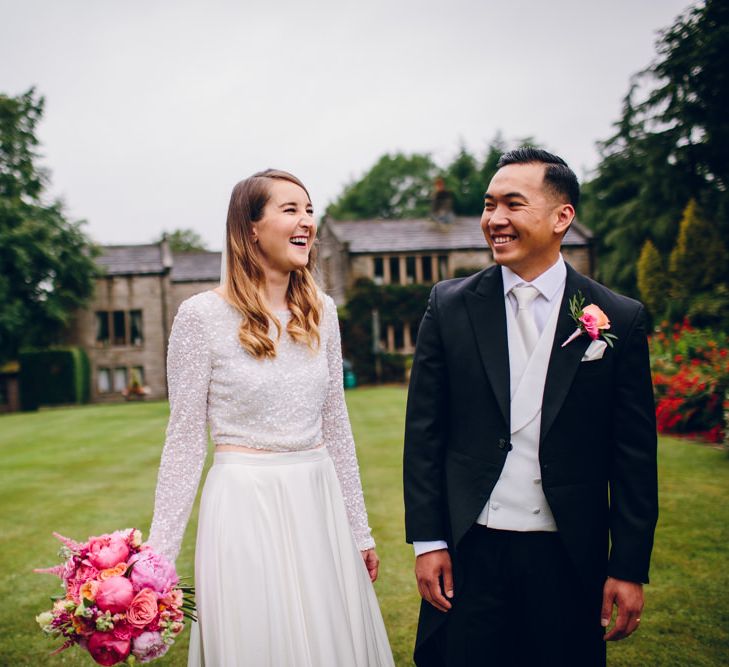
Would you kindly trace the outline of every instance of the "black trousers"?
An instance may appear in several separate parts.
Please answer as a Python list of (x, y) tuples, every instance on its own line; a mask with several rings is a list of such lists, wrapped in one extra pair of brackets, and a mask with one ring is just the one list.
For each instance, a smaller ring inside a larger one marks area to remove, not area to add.
[(558, 534), (546, 532), (518, 532), (495, 530), (477, 525), (471, 529), (459, 548), (458, 561), (461, 571), (441, 643), (448, 667), (515, 666), (603, 667), (606, 663), (606, 651), (600, 619), (602, 597), (601, 590), (588, 591), (578, 579)]

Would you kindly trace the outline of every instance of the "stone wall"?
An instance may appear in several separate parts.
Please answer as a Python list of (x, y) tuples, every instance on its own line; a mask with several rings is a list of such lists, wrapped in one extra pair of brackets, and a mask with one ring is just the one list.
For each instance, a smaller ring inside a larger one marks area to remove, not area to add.
[(460, 270), (468, 270), (474, 273), (493, 264), (492, 252), (485, 246), (483, 250), (461, 250), (450, 252), (450, 258), (449, 267), (452, 277)]
[(337, 305), (343, 305), (346, 300), (346, 291), (349, 286), (348, 281), (348, 254), (344, 246), (331, 232), (326, 224), (321, 227), (319, 239), (317, 262), (318, 269), (316, 275), (317, 281), (334, 300)]
[[(207, 282), (193, 282), (171, 283), (171, 288), (168, 307), (168, 326), (171, 330), (172, 323), (181, 303), (192, 296), (201, 292), (214, 289), (220, 285), (220, 281), (211, 281)], [(166, 335), (169, 337), (169, 330)]]
[(590, 248), (584, 247), (562, 247), (562, 253), (565, 261), (571, 265), (578, 272), (593, 278), (593, 272), (594, 268), (592, 264)]
[[(143, 382), (150, 390), (149, 398), (166, 398), (166, 351), (169, 326), (168, 320), (169, 278), (165, 275), (117, 276), (98, 279), (94, 296), (88, 307), (77, 314), (68, 341), (81, 346), (87, 351), (91, 365), (91, 401), (98, 402), (120, 400), (119, 391), (99, 392), (99, 368), (110, 369), (113, 375), (114, 369), (127, 368), (127, 378), (131, 381), (131, 368), (143, 367)], [(114, 345), (112, 341), (101, 343), (96, 340), (97, 323), (96, 312), (123, 311), (128, 312), (134, 310), (142, 310), (143, 343), (136, 345), (132, 344)]]

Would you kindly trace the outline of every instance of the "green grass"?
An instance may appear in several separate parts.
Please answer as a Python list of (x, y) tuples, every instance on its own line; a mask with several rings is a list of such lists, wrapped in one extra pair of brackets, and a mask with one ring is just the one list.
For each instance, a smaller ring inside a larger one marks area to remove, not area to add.
[[(156, 472), (167, 415), (166, 403), (135, 403), (121, 405), (58, 409), (0, 417), (0, 563), (0, 665), (91, 665), (91, 660), (75, 648), (49, 659), (48, 654), (56, 645), (43, 637), (33, 617), (49, 605), (48, 596), (57, 592), (58, 579), (32, 573), (32, 568), (56, 564), (57, 544), (50, 534), (54, 530), (78, 539), (117, 528), (135, 526), (147, 533), (151, 516)], [(626, 666), (715, 666), (729, 663), (729, 462), (726, 452), (690, 443), (662, 438), (660, 448), (661, 513), (652, 568), (652, 584), (646, 588), (647, 603), (640, 633), (626, 641), (609, 647), (609, 665)], [(398, 666), (409, 664), (417, 617), (418, 600), (414, 585), (412, 549), (403, 542), (401, 459), (405, 391), (400, 387), (362, 388), (347, 394), (361, 465), (368, 508), (382, 564), (377, 590)], [(188, 527), (178, 567), (182, 574), (192, 573), (196, 513)], [(159, 665), (186, 665), (187, 632)]]

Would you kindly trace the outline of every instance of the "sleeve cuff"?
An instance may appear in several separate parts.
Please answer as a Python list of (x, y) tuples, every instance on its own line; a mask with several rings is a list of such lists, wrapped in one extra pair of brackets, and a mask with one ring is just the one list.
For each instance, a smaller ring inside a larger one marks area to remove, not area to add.
[(443, 540), (436, 540), (432, 541), (418, 541), (412, 542), (416, 557), (429, 552), (448, 548), (447, 542)]

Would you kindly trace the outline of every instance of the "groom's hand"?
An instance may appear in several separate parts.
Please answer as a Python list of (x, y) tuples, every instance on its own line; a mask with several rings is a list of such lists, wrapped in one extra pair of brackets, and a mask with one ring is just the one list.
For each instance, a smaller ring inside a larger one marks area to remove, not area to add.
[(447, 612), (452, 606), (450, 601), (453, 597), (453, 587), (452, 566), (450, 556), (446, 549), (441, 549), (421, 554), (416, 558), (415, 571), (419, 592), (425, 600), (442, 612)]
[(634, 632), (639, 627), (641, 614), (644, 605), (643, 588), (642, 584), (608, 577), (605, 583), (603, 593), (603, 601), (601, 615), (601, 622), (604, 628), (608, 626), (613, 613), (613, 605), (617, 606), (618, 611), (614, 627), (604, 635), (605, 641), (612, 641), (624, 639)]

